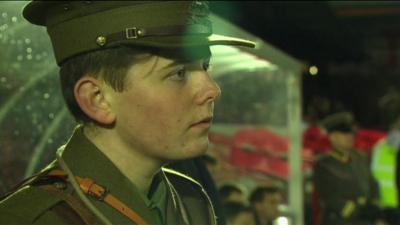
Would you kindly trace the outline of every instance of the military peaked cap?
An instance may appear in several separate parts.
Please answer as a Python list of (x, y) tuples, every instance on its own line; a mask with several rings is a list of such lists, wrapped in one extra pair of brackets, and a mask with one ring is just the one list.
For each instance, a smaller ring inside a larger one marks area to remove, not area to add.
[(328, 133), (336, 131), (348, 133), (354, 133), (355, 131), (355, 124), (354, 119), (352, 114), (348, 112), (340, 112), (327, 116), (322, 122), (322, 126), (326, 129)]
[(160, 48), (180, 48), (215, 45), (234, 45), (252, 47), (256, 45), (252, 42), (236, 38), (212, 34), (212, 25), (209, 19), (209, 10), (208, 3), (204, 1), (37, 1), (33, 0), (23, 8), (23, 16), (30, 22), (37, 25), (45, 26), (51, 39), (57, 63), (61, 65), (66, 59), (82, 53), (123, 45), (146, 46)]

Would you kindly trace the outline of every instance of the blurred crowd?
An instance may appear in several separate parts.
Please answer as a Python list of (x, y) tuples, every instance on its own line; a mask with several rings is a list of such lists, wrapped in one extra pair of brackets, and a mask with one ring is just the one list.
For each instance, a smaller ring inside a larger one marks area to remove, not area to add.
[(279, 215), (278, 207), (282, 202), (282, 194), (280, 189), (276, 187), (260, 186), (256, 187), (250, 194), (247, 199), (246, 196), (239, 186), (231, 184), (225, 184), (218, 189), (223, 203), (223, 211), (226, 218), (227, 225), (256, 225), (254, 224), (272, 225)]
[[(319, 120), (307, 120), (308, 124), (303, 127), (303, 146), (302, 151), (304, 191), (304, 225), (395, 225), (400, 224), (399, 195), (400, 181), (399, 156), (400, 142), (400, 117), (391, 116), (392, 120), (386, 129), (369, 129), (361, 127), (356, 118), (352, 112), (341, 109), (334, 112), (321, 116)], [(211, 136), (214, 150), (201, 159), (210, 173), (217, 189), (221, 216), (228, 225), (276, 225), (291, 224), (290, 215), (287, 211), (288, 201), (287, 184), (287, 140), (281, 139), (279, 135), (265, 128), (256, 127), (239, 129), (229, 140), (219, 136)], [(254, 171), (259, 172), (270, 179), (265, 181), (258, 176), (251, 177)], [(240, 177), (250, 176), (253, 181), (251, 185)], [(283, 167), (274, 166), (278, 161), (286, 163)], [(231, 164), (225, 166), (227, 160)], [(215, 151), (222, 155), (216, 156)]]

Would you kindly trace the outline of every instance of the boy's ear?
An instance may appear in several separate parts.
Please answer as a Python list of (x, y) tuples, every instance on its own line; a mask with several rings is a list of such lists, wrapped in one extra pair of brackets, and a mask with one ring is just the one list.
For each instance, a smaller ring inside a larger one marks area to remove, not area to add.
[(110, 125), (115, 122), (116, 117), (115, 116), (111, 109), (109, 100), (107, 97), (107, 92), (110, 88), (106, 88), (104, 82), (92, 77), (85, 76), (78, 80), (74, 87), (74, 95), (77, 102), (82, 111), (90, 118), (96, 121), (101, 124), (106, 125)]

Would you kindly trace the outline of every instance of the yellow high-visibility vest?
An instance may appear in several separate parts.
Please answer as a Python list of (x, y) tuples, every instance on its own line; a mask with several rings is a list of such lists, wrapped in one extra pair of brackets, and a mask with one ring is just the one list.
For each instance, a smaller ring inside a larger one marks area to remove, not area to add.
[(381, 207), (398, 207), (398, 192), (396, 186), (396, 157), (397, 151), (391, 146), (387, 143), (386, 139), (382, 139), (374, 148), (372, 154), (372, 163), (371, 165), (372, 173), (379, 185), (380, 200), (379, 201)]

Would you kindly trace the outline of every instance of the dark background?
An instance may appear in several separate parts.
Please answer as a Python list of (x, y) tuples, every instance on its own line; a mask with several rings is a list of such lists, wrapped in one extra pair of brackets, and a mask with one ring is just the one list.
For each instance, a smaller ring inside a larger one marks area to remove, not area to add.
[[(400, 68), (400, 3), (395, 1), (317, 1), (313, 2), (289, 1), (210, 1), (210, 8), (216, 14), (230, 21), (301, 61), (305, 67), (302, 76), (303, 112), (305, 121), (314, 122), (333, 112), (345, 110), (353, 112), (361, 127), (380, 129), (385, 130), (400, 113)], [(319, 69), (319, 73), (315, 76), (309, 75), (308, 68), (312, 65), (316, 65)]]

